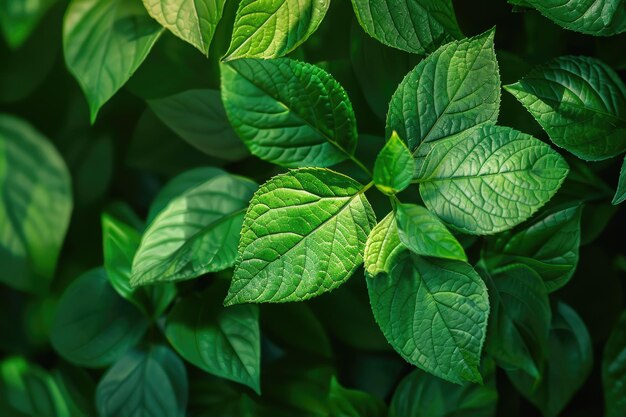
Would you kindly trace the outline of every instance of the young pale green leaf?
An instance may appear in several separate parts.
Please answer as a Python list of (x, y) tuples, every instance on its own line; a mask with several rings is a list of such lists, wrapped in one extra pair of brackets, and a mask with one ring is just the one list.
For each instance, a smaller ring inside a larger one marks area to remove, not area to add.
[(221, 65), (222, 97), (228, 118), (237, 133), (255, 156), (286, 167), (310, 166), (331, 166), (353, 156), (357, 143), (356, 121), (349, 98), (343, 88), (327, 73), (317, 66), (289, 59), (283, 58), (272, 60), (242, 59)]
[(164, 27), (169, 30), (178, 37), (194, 46), (204, 54), (208, 56), (210, 45), (221, 17), (226, 0), (143, 0), (144, 5), (150, 15)]
[(225, 60), (230, 60), (242, 58), (277, 58), (285, 55), (293, 50), (301, 44), (316, 30), (323, 19), (330, 4), (330, 0), (241, 0), (236, 15), (231, 43)]
[(380, 273), (389, 273), (394, 264), (396, 258), (402, 251), (406, 249), (400, 240), (395, 216), (394, 212), (390, 212), (386, 217), (374, 226), (367, 239), (364, 254), (364, 259), (365, 269), (368, 274), (374, 277)]
[(27, 1), (21, 0), (0, 0), (0, 31), (2, 32), (7, 43), (12, 49), (16, 49), (20, 48), (34, 30), (42, 18), (48, 10), (57, 0), (31, 0)]
[(626, 198), (626, 158), (625, 158), (620, 171), (618, 186), (613, 199), (612, 204), (616, 205), (622, 203)]
[(128, 80), (144, 60), (163, 30), (156, 22), (152, 20), (140, 2), (131, 0), (72, 0), (65, 15), (63, 29), (63, 42), (66, 65), (81, 86), (89, 104), (92, 124), (95, 121), (98, 111)]
[(623, 312), (615, 326), (608, 340), (604, 349), (602, 363), (602, 376), (606, 409), (605, 417), (620, 417), (626, 415), (626, 312)]
[(330, 170), (315, 168), (301, 168), (272, 178), (256, 192), (245, 215), (239, 248), (239, 256), (228, 296), (225, 301), (226, 305), (248, 302), (284, 302), (305, 300), (335, 289), (347, 280), (362, 262), (366, 240), (375, 222), (375, 215), (364, 194), (367, 188), (350, 178)]
[(461, 384), (466, 381), (481, 382), (479, 368), (481, 352), (485, 338), (489, 308), (487, 289), (480, 277), (469, 264), (463, 262), (421, 257), (405, 250), (398, 258), (390, 273), (367, 278), (370, 300), (375, 318), (388, 341), (405, 360), (434, 375), (452, 382)]
[(388, 195), (393, 195), (403, 190), (408, 187), (413, 177), (414, 165), (413, 157), (406, 145), (394, 131), (390, 138), (378, 155), (375, 162), (373, 174), (373, 180), (377, 188), (382, 192)]
[(420, 145), (435, 142), (484, 123), (496, 123), (500, 100), (500, 81), (493, 40), (496, 33), (492, 30), (476, 37), (453, 42), (441, 47), (418, 64), (404, 79), (399, 85), (390, 102), (386, 126), (388, 136), (395, 130), (401, 138), (407, 141), (409, 148), (415, 155)]
[(568, 174), (568, 166), (564, 159), (548, 145), (531, 136), (509, 128), (492, 125), (484, 125), (445, 141), (441, 141), (435, 145), (425, 159), (417, 175), (420, 182), (420, 193), (426, 206), (444, 221), (464, 233), (482, 235), (497, 233), (511, 228), (529, 218), (554, 195)]
[(148, 103), (150, 108), (165, 125), (187, 142), (199, 150), (211, 156), (231, 161), (241, 160), (249, 154), (247, 149), (229, 124), (220, 96), (220, 91), (207, 89), (205, 90), (189, 90), (166, 97), (150, 100)]
[(45, 291), (55, 272), (57, 261), (65, 236), (73, 207), (70, 174), (62, 158), (50, 142), (26, 122), (12, 116), (0, 114), (0, 231), (0, 281), (14, 288), (34, 292)]
[(186, 370), (183, 363), (177, 355), (165, 346), (154, 346), (145, 351), (132, 350), (122, 357), (104, 374), (97, 387), (95, 399), (99, 417), (134, 417), (139, 416), (162, 417), (185, 417), (188, 395), (188, 384)]
[(387, 417), (387, 407), (381, 400), (365, 392), (344, 388), (333, 375), (331, 380), (329, 396), (329, 415), (335, 417)]
[(396, 207), (396, 217), (398, 233), (400, 241), (410, 250), (416, 254), (425, 256), (429, 256), (463, 261), (467, 261), (467, 257), (462, 246), (441, 221), (438, 217), (425, 208), (421, 206), (413, 204), (398, 204)]
[(146, 230), (134, 258), (132, 267), (131, 286), (135, 286), (194, 278), (209, 272), (216, 272), (232, 266), (235, 261), (239, 234), (248, 202), (258, 185), (250, 180), (223, 172), (199, 185), (189, 189), (172, 200), (155, 218)]
[(222, 293), (210, 288), (201, 295), (194, 294), (180, 300), (175, 306), (168, 316), (165, 331), (166, 337), (179, 354), (189, 362), (211, 374), (244, 384), (260, 393), (260, 337), (258, 308), (254, 305), (242, 305), (227, 307), (221, 305)]
[(109, 365), (118, 359), (141, 339), (147, 327), (147, 322), (141, 313), (131, 304), (120, 297), (111, 286), (102, 267), (87, 272), (68, 287), (60, 299), (51, 329), (51, 342), (56, 351), (64, 358), (81, 366), (94, 367), (101, 367)]
[(588, 57), (567, 56), (557, 58), (532, 70), (529, 74), (517, 83), (505, 86), (506, 90), (522, 103), (548, 134), (550, 138), (556, 145), (565, 149), (582, 159), (595, 161), (610, 158), (626, 151), (626, 88), (616, 73), (607, 65), (596, 59)]
[(358, 21), (363, 29), (371, 36), (386, 45), (409, 52), (424, 55), (432, 52), (444, 43), (464, 37), (458, 25), (451, 0), (413, 0), (409, 1), (383, 0), (351, 0)]
[(570, 279), (574, 273), (579, 259), (580, 233), (580, 225), (583, 205), (576, 205), (555, 211), (548, 212), (517, 229), (500, 235), (488, 241), (483, 251), (483, 257), (492, 268), (518, 263), (524, 264), (534, 270), (543, 280), (548, 291), (552, 292), (564, 286)]

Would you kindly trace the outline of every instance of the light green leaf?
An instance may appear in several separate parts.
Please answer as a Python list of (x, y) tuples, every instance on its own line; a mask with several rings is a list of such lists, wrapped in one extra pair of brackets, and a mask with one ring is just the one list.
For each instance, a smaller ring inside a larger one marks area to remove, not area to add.
[(491, 234), (509, 229), (529, 218), (555, 194), (568, 174), (568, 166), (564, 159), (548, 145), (528, 135), (510, 128), (491, 125), (485, 125), (448, 140), (439, 142), (426, 157), (418, 174), (421, 195), (425, 205), (445, 222), (465, 233), (480, 235)]
[(65, 14), (63, 32), (63, 40), (65, 60), (67, 67), (80, 84), (89, 104), (92, 124), (95, 121), (98, 111), (128, 80), (146, 57), (163, 30), (156, 22), (152, 20), (140, 2), (136, 0), (72, 0)]
[(407, 1), (385, 0), (351, 0), (358, 21), (363, 29), (371, 36), (386, 45), (409, 52), (423, 55), (433, 52), (436, 48), (449, 41), (464, 37), (458, 25), (451, 0), (411, 0)]
[(362, 262), (366, 239), (375, 223), (375, 215), (364, 194), (367, 188), (347, 176), (326, 169), (304, 168), (273, 177), (256, 192), (246, 213), (239, 245), (239, 256), (228, 296), (225, 301), (226, 305), (248, 302), (284, 302), (305, 300), (335, 289), (347, 280)]
[(462, 246), (441, 221), (439, 218), (423, 207), (415, 204), (398, 204), (396, 207), (396, 216), (399, 239), (409, 250), (419, 255), (436, 257), (462, 261), (467, 261), (467, 257)]
[(8, 44), (12, 49), (16, 49), (20, 48), (34, 30), (42, 18), (48, 10), (57, 0), (0, 0), (0, 28)]
[(406, 251), (398, 258), (390, 273), (367, 278), (370, 300), (375, 318), (388, 341), (405, 360), (438, 377), (460, 384), (465, 381), (482, 382), (479, 370), (481, 352), (486, 332), (489, 304), (487, 290), (482, 280), (469, 264), (463, 262), (421, 257)]
[(225, 60), (231, 60), (241, 58), (275, 58), (283, 56), (292, 51), (306, 40), (317, 28), (323, 19), (330, 4), (330, 0), (241, 0), (236, 15), (231, 43)]
[(337, 381), (336, 377), (332, 376), (329, 395), (329, 415), (333, 417), (387, 417), (387, 408), (383, 402), (377, 398), (364, 392), (345, 388)]
[(152, 100), (148, 102), (150, 108), (164, 124), (179, 136), (194, 147), (208, 155), (230, 161), (234, 161), (242, 159), (248, 155), (247, 149), (229, 124), (220, 96), (220, 91), (207, 89), (205, 90), (189, 90), (170, 96)]
[(183, 363), (178, 356), (165, 346), (154, 346), (146, 351), (131, 350), (121, 358), (104, 374), (97, 387), (95, 399), (99, 417), (132, 417), (139, 416), (162, 417), (184, 417), (186, 412), (188, 393), (187, 373)]
[(204, 55), (208, 56), (210, 45), (221, 17), (226, 0), (143, 0), (144, 5), (150, 15), (164, 27), (172, 32), (176, 36), (189, 43), (201, 51)]
[(0, 114), (0, 231), (0, 281), (16, 289), (38, 292), (45, 291), (54, 275), (58, 258), (69, 223), (73, 205), (70, 174), (61, 156), (50, 142), (26, 122), (12, 116)]
[(327, 73), (314, 65), (284, 58), (266, 61), (251, 59), (237, 60), (221, 66), (222, 88), (222, 99), (231, 125), (253, 154), (270, 162), (289, 167), (312, 165), (325, 167), (336, 164), (352, 156), (355, 150), (357, 141), (356, 122), (351, 103), (344, 89)]
[(586, 57), (567, 56), (557, 58), (532, 70), (528, 75), (518, 82), (503, 87), (520, 101), (545, 130), (556, 145), (565, 149), (584, 160), (601, 160), (613, 157), (626, 150), (626, 88), (616, 73), (608, 66), (597, 59)]
[(615, 195), (611, 203), (615, 205), (622, 203), (626, 198), (626, 158), (625, 158), (621, 168), (620, 173), (618, 185)]
[(211, 374), (232, 380), (247, 385), (260, 394), (260, 336), (258, 307), (254, 305), (242, 305), (227, 307), (221, 305), (222, 292), (210, 288), (202, 294), (194, 294), (180, 300), (168, 316), (165, 331), (168, 340), (180, 355), (189, 362)]
[(407, 141), (409, 148), (415, 156), (420, 145), (435, 142), (484, 123), (496, 123), (500, 100), (500, 81), (493, 40), (496, 33), (492, 30), (476, 37), (450, 43), (441, 47), (418, 64), (404, 79), (399, 85), (390, 102), (386, 128), (388, 136), (395, 130), (401, 138)]
[(626, 312), (623, 312), (615, 326), (604, 348), (602, 363), (602, 375), (604, 395), (606, 411), (605, 417), (621, 417), (626, 415)]
[(365, 248), (364, 255), (365, 270), (370, 276), (374, 277), (380, 273), (389, 273), (395, 264), (395, 259), (400, 253), (406, 249), (400, 240), (395, 216), (394, 212), (390, 212), (385, 218), (375, 225), (368, 237)]
[(118, 295), (111, 286), (102, 267), (89, 271), (80, 277), (67, 288), (60, 299), (51, 329), (51, 344), (61, 356), (71, 362), (88, 367), (102, 367), (113, 363), (140, 340), (146, 329), (148, 323), (137, 309)]
[(393, 195), (403, 190), (408, 187), (413, 177), (414, 165), (413, 157), (406, 145), (394, 131), (377, 157), (374, 165), (373, 178), (377, 188), (382, 192), (388, 195)]
[(599, 36), (608, 36), (617, 34), (626, 31), (626, 9), (622, 0), (523, 0), (526, 4), (534, 7), (542, 14), (560, 26), (574, 31)]

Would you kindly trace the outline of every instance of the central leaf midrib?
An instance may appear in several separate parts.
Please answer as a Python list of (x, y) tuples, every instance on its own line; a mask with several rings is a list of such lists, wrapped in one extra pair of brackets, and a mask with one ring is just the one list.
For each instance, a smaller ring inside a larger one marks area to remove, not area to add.
[[(538, 171), (537, 169), (530, 168), (528, 169), (521, 169), (511, 170), (500, 172), (483, 174), (465, 175), (460, 176), (440, 177), (435, 177), (427, 178), (422, 180), (418, 180), (415, 182), (422, 184), (422, 183), (450, 181), (468, 179), (478, 179), (491, 177), (512, 174), (527, 172)], [(551, 167), (546, 168), (542, 168), (539, 170), (547, 170), (564, 169), (566, 168)]]

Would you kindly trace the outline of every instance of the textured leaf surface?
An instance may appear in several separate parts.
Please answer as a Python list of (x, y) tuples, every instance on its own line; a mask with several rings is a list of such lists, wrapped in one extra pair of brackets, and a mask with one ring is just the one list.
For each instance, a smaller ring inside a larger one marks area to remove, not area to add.
[(602, 364), (602, 373), (605, 403), (606, 407), (606, 417), (618, 417), (626, 415), (626, 312), (624, 312), (615, 326), (604, 348)]
[(249, 58), (276, 58), (287, 54), (305, 41), (317, 28), (323, 19), (330, 4), (330, 0), (242, 0), (239, 5), (234, 25), (232, 39), (226, 59)]
[(346, 281), (363, 261), (363, 253), (367, 237), (375, 223), (375, 214), (364, 195), (365, 187), (348, 177), (326, 169), (302, 168), (272, 178), (255, 193), (245, 217), (239, 247), (239, 257), (225, 305), (247, 302), (280, 302), (304, 300), (332, 290)]
[(422, 55), (433, 51), (446, 42), (463, 37), (457, 22), (451, 0), (413, 0), (407, 1), (385, 0), (351, 0), (358, 21), (364, 30), (371, 36), (386, 45), (406, 51)]
[(401, 242), (399, 237), (395, 214), (391, 212), (372, 229), (367, 239), (364, 254), (365, 271), (373, 277), (381, 273), (389, 273), (394, 264), (396, 257), (406, 248)]
[(0, 114), (0, 231), (0, 282), (21, 290), (38, 291), (45, 290), (54, 274), (58, 256), (64, 240), (73, 206), (70, 176), (64, 161), (52, 144), (26, 122), (11, 116)]
[(530, 136), (510, 128), (490, 125), (485, 125), (451, 139), (438, 143), (427, 156), (418, 175), (420, 183), (420, 193), (425, 204), (445, 222), (466, 233), (479, 235), (496, 233), (511, 228), (527, 219), (550, 199), (555, 194), (567, 175), (568, 166), (564, 159), (546, 144)]
[(345, 91), (329, 74), (314, 65), (284, 58), (272, 60), (241, 59), (222, 65), (222, 99), (229, 119), (236, 132), (255, 156), (277, 164), (290, 167), (309, 165), (330, 166), (342, 161), (354, 153), (357, 139), (356, 123), (351, 104)]
[(462, 262), (420, 257), (405, 251), (398, 259), (390, 273), (367, 279), (371, 305), (376, 319), (388, 341), (405, 360), (434, 375), (452, 382), (461, 383), (465, 381), (480, 382), (481, 378), (479, 371), (480, 357), (486, 331), (489, 306), (487, 290), (482, 280), (469, 264)]
[(414, 165), (413, 157), (406, 145), (398, 135), (394, 132), (378, 155), (375, 162), (373, 174), (373, 179), (378, 189), (385, 194), (392, 195), (401, 191), (408, 187), (413, 177)]
[(564, 28), (583, 33), (599, 36), (609, 36), (626, 31), (626, 9), (623, 0), (524, 0), (527, 4), (534, 7), (545, 16)]
[(66, 66), (78, 81), (89, 103), (92, 124), (95, 121), (98, 111), (128, 80), (146, 57), (163, 30), (148, 14), (140, 2), (125, 0), (72, 0), (65, 14), (63, 32), (63, 43)]
[(626, 88), (616, 73), (604, 63), (596, 59), (588, 57), (568, 56), (555, 59), (534, 69), (520, 81), (504, 87), (521, 102), (545, 130), (555, 144), (585, 160), (602, 160), (618, 155), (626, 150)]
[(618, 185), (616, 192), (612, 201), (612, 204), (617, 205), (626, 200), (626, 158), (625, 158), (621, 168), (620, 173)]
[(20, 48), (34, 30), (46, 12), (57, 0), (31, 0), (27, 1), (21, 0), (0, 0), (0, 28), (8, 45), (14, 49)]

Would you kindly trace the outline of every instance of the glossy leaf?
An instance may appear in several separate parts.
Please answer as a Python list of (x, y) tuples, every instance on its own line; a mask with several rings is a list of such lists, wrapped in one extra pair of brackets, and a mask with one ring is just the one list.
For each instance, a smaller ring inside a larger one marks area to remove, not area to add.
[(302, 168), (274, 177), (262, 186), (255, 194), (246, 213), (239, 245), (239, 256), (225, 305), (247, 302), (281, 302), (305, 300), (332, 290), (346, 281), (363, 261), (363, 253), (367, 237), (375, 223), (375, 215), (364, 194), (366, 188), (348, 177), (326, 169)]
[(372, 276), (376, 276), (380, 273), (389, 273), (394, 265), (397, 256), (406, 249), (401, 242), (399, 237), (395, 213), (391, 212), (382, 220), (374, 226), (367, 239), (364, 254), (365, 271)]
[(32, 0), (28, 1), (20, 0), (0, 0), (0, 30), (3, 34), (6, 41), (9, 46), (14, 49), (20, 48), (28, 38), (47, 11), (57, 0)]
[(378, 155), (374, 166), (373, 179), (377, 188), (382, 192), (389, 195), (395, 194), (407, 188), (412, 180), (414, 168), (414, 162), (412, 154), (400, 137), (394, 131), (390, 138)]
[(626, 158), (625, 158), (620, 171), (618, 186), (612, 201), (612, 204), (616, 205), (622, 203), (626, 198)]
[(530, 5), (537, 9), (542, 14), (560, 26), (574, 31), (599, 36), (608, 36), (617, 34), (626, 31), (626, 8), (621, 0), (524, 0), (526, 5)]
[(626, 313), (622, 313), (609, 338), (604, 349), (602, 364), (602, 374), (605, 404), (606, 408), (606, 417), (620, 417), (626, 415)]

